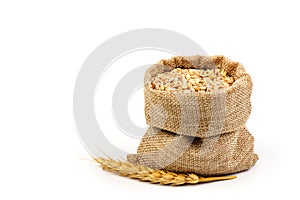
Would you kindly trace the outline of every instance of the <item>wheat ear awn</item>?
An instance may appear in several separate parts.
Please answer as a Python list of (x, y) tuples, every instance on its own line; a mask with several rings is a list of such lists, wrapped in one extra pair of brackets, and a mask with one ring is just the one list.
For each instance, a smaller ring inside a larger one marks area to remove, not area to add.
[(163, 170), (158, 170), (152, 169), (148, 167), (133, 164), (129, 162), (121, 161), (117, 161), (110, 158), (107, 159), (99, 157), (100, 158), (94, 158), (96, 162), (100, 164), (103, 170), (109, 171), (124, 176), (141, 181), (166, 185), (172, 185), (174, 186), (188, 184), (194, 184), (208, 182), (226, 180), (234, 179), (237, 176), (231, 176), (209, 177), (202, 177), (192, 173), (186, 174), (176, 173)]

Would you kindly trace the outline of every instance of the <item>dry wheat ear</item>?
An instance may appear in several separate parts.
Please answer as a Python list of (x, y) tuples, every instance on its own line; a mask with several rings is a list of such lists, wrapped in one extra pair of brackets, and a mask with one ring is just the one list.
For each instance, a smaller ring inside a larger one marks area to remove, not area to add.
[(123, 176), (127, 177), (141, 181), (148, 182), (155, 184), (169, 185), (176, 186), (188, 184), (195, 184), (215, 181), (228, 180), (236, 178), (236, 176), (230, 176), (208, 177), (202, 177), (192, 173), (188, 173), (186, 174), (170, 172), (170, 171), (152, 169), (141, 165), (136, 165), (129, 162), (123, 161), (117, 161), (110, 158), (106, 159), (101, 157), (93, 159), (100, 164), (103, 170), (109, 171), (117, 174)]

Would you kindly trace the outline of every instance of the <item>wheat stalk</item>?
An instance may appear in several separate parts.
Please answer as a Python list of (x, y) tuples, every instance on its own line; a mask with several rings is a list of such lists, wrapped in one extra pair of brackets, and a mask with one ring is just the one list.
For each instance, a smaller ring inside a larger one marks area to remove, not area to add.
[(113, 172), (122, 176), (124, 176), (142, 181), (153, 183), (157, 183), (165, 185), (172, 185), (174, 186), (188, 184), (194, 184), (208, 182), (226, 180), (234, 179), (237, 176), (231, 176), (209, 177), (202, 177), (192, 173), (184, 174), (180, 174), (163, 170), (157, 170), (147, 167), (140, 165), (136, 165), (132, 163), (128, 162), (121, 161), (117, 161), (110, 158), (108, 159), (103, 158), (95, 158), (95, 161), (101, 165), (102, 169)]

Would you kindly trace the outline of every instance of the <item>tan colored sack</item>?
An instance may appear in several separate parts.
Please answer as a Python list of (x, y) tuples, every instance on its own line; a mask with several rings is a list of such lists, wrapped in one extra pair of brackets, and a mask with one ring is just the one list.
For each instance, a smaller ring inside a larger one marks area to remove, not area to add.
[(176, 134), (153, 127), (149, 127), (138, 149), (138, 154), (134, 154), (128, 155), (129, 161), (138, 164), (150, 167), (156, 169), (164, 169), (176, 172), (191, 173), (191, 172), (205, 176), (230, 174), (233, 173), (246, 170), (252, 167), (258, 159), (257, 155), (253, 153), (253, 136), (244, 128), (234, 132), (223, 134), (219, 137), (217, 136), (204, 139), (184, 136)]
[[(147, 124), (179, 134), (194, 136), (203, 138), (218, 135), (222, 133), (238, 130), (242, 128), (249, 117), (251, 110), (251, 105), (250, 98), (252, 90), (252, 82), (250, 77), (245, 71), (242, 65), (237, 62), (233, 62), (222, 56), (205, 57), (203, 56), (193, 56), (191, 57), (175, 57), (169, 60), (160, 62), (150, 67), (146, 72), (144, 80), (145, 88), (144, 94), (145, 100), (145, 115)], [(153, 77), (166, 71), (171, 71), (174, 67), (189, 68), (216, 68), (218, 66), (226, 71), (236, 80), (233, 85), (225, 90), (219, 90), (213, 93), (202, 93), (198, 92), (192, 93), (184, 93), (180, 92), (176, 93), (158, 91), (148, 87)], [(222, 131), (217, 127), (222, 126)]]
[[(128, 161), (158, 169), (165, 169), (177, 172), (192, 172), (204, 175), (216, 175), (227, 174), (246, 170), (253, 166), (259, 157), (253, 151), (253, 138), (244, 126), (251, 112), (251, 105), (250, 98), (252, 90), (252, 82), (250, 77), (240, 63), (232, 61), (222, 56), (204, 57), (206, 56), (197, 56), (185, 57), (179, 56), (168, 60), (164, 60), (150, 67), (145, 74), (145, 94), (145, 113), (146, 121), (150, 126), (141, 143), (138, 149), (138, 154), (128, 155)], [(219, 68), (223, 69), (235, 79), (233, 85), (223, 90), (219, 90), (212, 92), (194, 92), (190, 93), (178, 92), (175, 93), (155, 90), (149, 87), (153, 78), (158, 74), (169, 71), (177, 67), (184, 68), (209, 69)]]

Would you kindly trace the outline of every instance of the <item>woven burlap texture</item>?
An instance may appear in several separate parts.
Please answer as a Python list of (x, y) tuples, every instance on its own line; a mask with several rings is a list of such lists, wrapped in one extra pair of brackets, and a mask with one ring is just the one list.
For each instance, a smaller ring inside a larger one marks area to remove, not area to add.
[[(138, 154), (134, 154), (128, 155), (128, 161), (159, 169), (164, 169), (179, 172), (192, 172), (204, 175), (217, 175), (233, 173), (246, 170), (253, 166), (259, 157), (253, 151), (253, 138), (244, 126), (249, 117), (251, 110), (251, 104), (250, 100), (252, 89), (252, 83), (251, 78), (246, 72), (243, 66), (238, 62), (234, 62), (223, 56), (215, 56), (209, 57), (196, 55), (198, 56), (181, 57), (174, 57), (168, 60), (163, 60), (152, 66), (146, 71), (144, 79), (145, 113), (146, 122), (150, 126), (147, 132), (143, 138), (138, 149)], [(185, 68), (208, 69), (212, 69), (216, 68), (223, 69), (236, 80), (232, 86), (225, 89), (212, 92), (199, 92), (187, 93), (179, 92), (173, 93), (155, 90), (150, 87), (152, 79), (158, 74), (174, 69), (176, 67)]]

